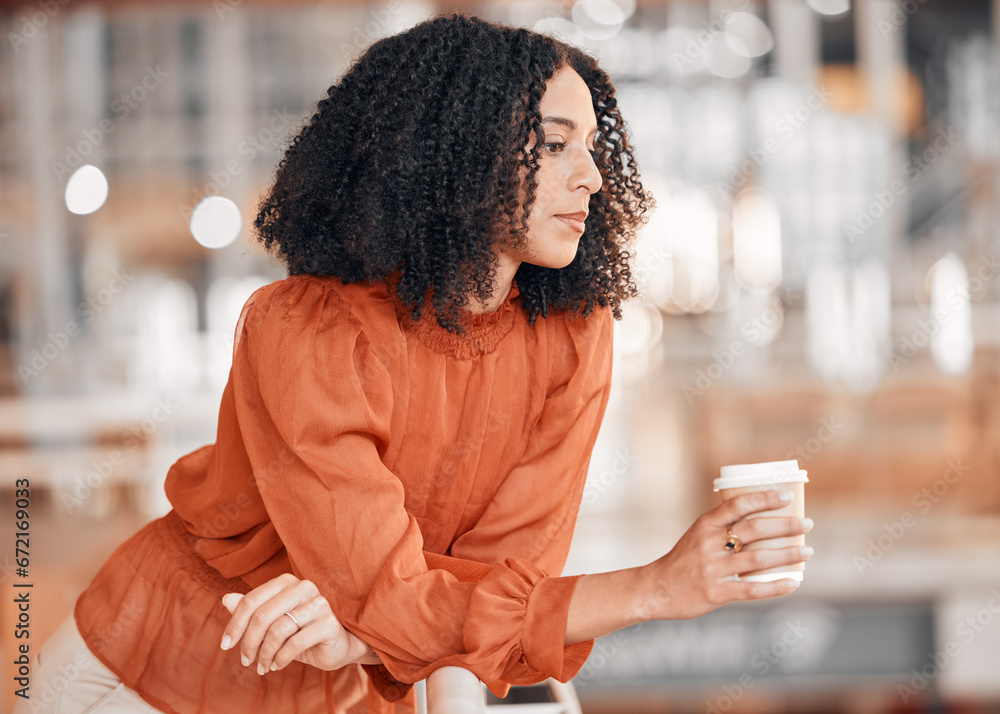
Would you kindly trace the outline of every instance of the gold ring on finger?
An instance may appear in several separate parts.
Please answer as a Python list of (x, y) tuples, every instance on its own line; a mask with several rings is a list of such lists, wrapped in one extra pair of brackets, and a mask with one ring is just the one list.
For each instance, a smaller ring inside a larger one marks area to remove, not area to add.
[(728, 552), (735, 553), (739, 553), (742, 549), (743, 545), (741, 539), (730, 531), (728, 533), (728, 538), (725, 547)]

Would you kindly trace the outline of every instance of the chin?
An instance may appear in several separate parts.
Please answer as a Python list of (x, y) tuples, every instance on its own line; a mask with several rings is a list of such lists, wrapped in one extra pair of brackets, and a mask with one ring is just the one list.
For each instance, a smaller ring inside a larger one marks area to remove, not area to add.
[(568, 258), (564, 260), (559, 262), (559, 264), (552, 266), (558, 269), (568, 267), (575, 259), (576, 255), (575, 251), (572, 256), (568, 256)]
[(553, 269), (559, 269), (567, 267), (575, 260), (576, 252), (575, 247), (572, 253), (564, 252), (556, 252), (548, 253), (543, 256), (538, 256), (533, 259), (526, 261), (537, 266)]
[(564, 230), (545, 234), (543, 238), (537, 234), (533, 243), (533, 250), (528, 251), (522, 261), (541, 267), (556, 269), (564, 268), (571, 264), (576, 257), (582, 235), (577, 233)]

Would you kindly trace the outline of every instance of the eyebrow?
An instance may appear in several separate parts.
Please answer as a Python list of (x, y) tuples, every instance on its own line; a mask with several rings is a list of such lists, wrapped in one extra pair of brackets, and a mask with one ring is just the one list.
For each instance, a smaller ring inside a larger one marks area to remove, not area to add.
[[(554, 116), (550, 116), (542, 119), (541, 123), (544, 125), (547, 124), (556, 124), (564, 126), (571, 130), (575, 130), (578, 126), (574, 120), (562, 117)], [(597, 127), (595, 126), (588, 135), (594, 135), (597, 131)]]

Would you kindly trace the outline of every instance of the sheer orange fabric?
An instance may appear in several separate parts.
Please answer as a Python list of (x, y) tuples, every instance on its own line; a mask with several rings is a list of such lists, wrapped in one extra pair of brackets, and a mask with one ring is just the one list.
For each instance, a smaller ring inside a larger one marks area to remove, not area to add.
[[(220, 406), (216, 441), (179, 459), (168, 472), (165, 489), (173, 508), (118, 548), (77, 603), (74, 613), (82, 636), (98, 657), (153, 705), (168, 712), (413, 712), (413, 684), (445, 664), (466, 667), (502, 697), (512, 685), (535, 684), (550, 676), (566, 682), (582, 667), (594, 641), (563, 646), (569, 602), (578, 577), (561, 577), (583, 491), (585, 474), (611, 388), (612, 316), (600, 307), (586, 320), (558, 313), (529, 326), (514, 284), (499, 311), (468, 317), (466, 338), (442, 330), (427, 309), (416, 323), (395, 305), (385, 284), (343, 283), (335, 277), (293, 276), (261, 288), (248, 301), (238, 327), (232, 369)], [(240, 664), (238, 648), (224, 652), (218, 647), (229, 615), (220, 602), (224, 592), (245, 592), (284, 571), (314, 582), (344, 626), (372, 646), (384, 664), (326, 672), (298, 663), (262, 676)]]

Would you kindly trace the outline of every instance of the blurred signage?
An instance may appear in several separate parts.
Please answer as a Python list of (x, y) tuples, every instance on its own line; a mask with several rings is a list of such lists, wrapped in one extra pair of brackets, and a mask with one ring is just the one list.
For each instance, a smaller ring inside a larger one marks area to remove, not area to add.
[(748, 689), (763, 683), (770, 687), (825, 684), (833, 686), (860, 681), (902, 681), (912, 670), (921, 668), (934, 651), (932, 603), (878, 604), (830, 604), (818, 601), (801, 601), (777, 606), (731, 605), (694, 620), (645, 622), (598, 639), (588, 661), (572, 681), (582, 691), (588, 688), (629, 689), (702, 689), (708, 687)]

